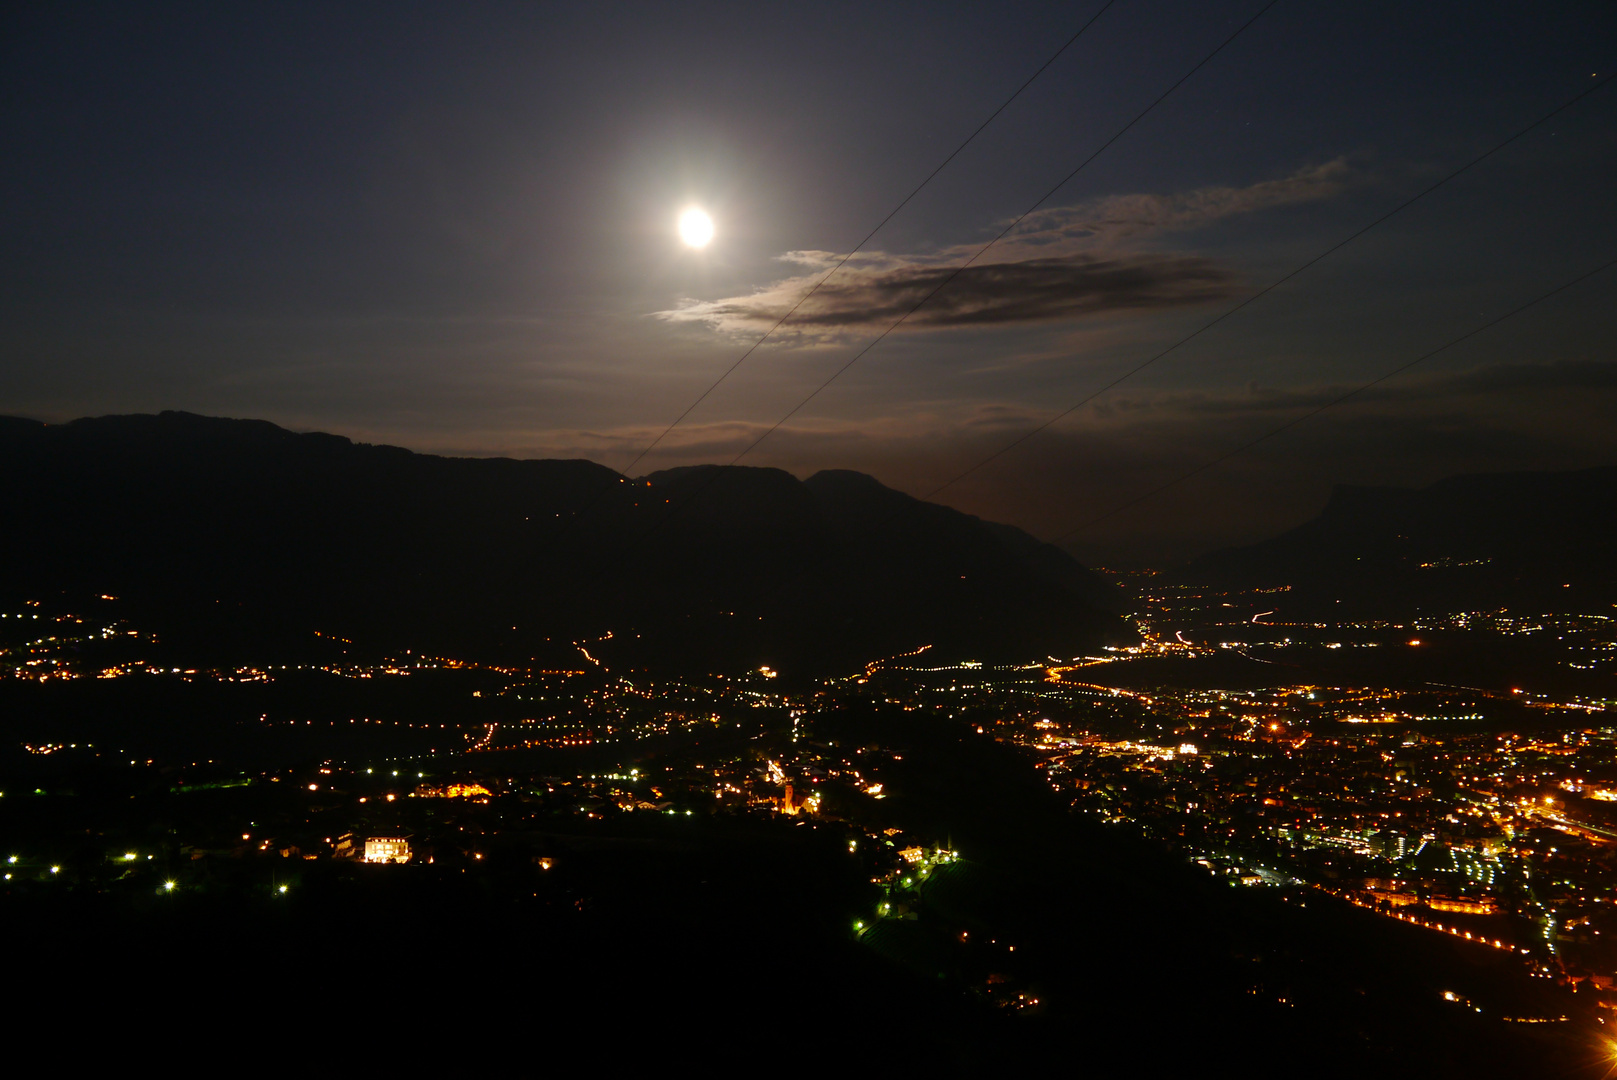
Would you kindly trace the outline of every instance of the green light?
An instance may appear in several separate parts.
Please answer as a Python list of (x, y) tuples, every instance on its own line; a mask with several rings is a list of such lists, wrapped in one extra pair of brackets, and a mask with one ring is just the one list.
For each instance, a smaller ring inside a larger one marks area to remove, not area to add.
[(166, 891), (173, 891), (177, 883), (171, 880), (170, 881), (166, 881), (164, 887)]

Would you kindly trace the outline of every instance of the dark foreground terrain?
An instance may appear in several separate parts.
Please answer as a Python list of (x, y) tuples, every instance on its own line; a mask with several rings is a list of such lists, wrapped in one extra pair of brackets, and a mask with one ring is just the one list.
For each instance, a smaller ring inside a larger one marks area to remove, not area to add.
[[(93, 1022), (109, 1041), (156, 1040), (180, 1053), (256, 1053), (292, 1063), (312, 1051), (415, 1062), (515, 1051), (545, 1062), (685, 1061), (855, 1068), (879, 1064), (961, 1068), (1055, 1067), (1073, 1075), (1164, 1075), (1249, 1068), (1310, 1075), (1582, 1076), (1597, 1049), (1559, 1029), (1508, 1029), (1445, 1003), (1435, 989), (1520, 985), (1506, 964), (1374, 917), (1312, 890), (1234, 891), (1146, 841), (1075, 817), (1014, 748), (977, 734), (973, 727), (866, 705), (827, 710), (803, 737), (881, 745), (885, 800), (830, 799), (813, 819), (707, 808), (670, 778), (666, 810), (624, 812), (596, 803), (508, 792), (451, 809), (413, 799), (389, 821), (416, 824), (417, 862), (378, 866), (284, 853), (288, 822), (341, 812), (326, 804), (380, 793), (388, 784), (310, 767), (283, 772), (284, 781), (177, 784), (106, 768), (54, 773), (58, 794), (18, 791), (22, 766), (10, 769), (0, 811), (0, 837), (32, 841), (0, 896), (0, 916), (11, 929), (7, 977), (26, 997), (19, 1023)], [(935, 837), (962, 857), (880, 893), (871, 882), (883, 827), (902, 838)], [(675, 777), (722, 755), (714, 741), (639, 756), (642, 774)], [(899, 909), (861, 933), (857, 923), (883, 895)], [(549, 794), (545, 778), (530, 773), (525, 789)], [(175, 843), (213, 830), (212, 846)], [(308, 795), (307, 779), (343, 789)], [(36, 856), (61, 851), (55, 873)]]

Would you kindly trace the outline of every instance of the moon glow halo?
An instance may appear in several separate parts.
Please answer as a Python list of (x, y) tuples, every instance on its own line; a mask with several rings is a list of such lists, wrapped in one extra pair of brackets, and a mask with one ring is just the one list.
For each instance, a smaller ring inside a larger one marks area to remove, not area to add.
[(696, 207), (689, 207), (681, 213), (678, 220), (678, 232), (681, 239), (686, 245), (695, 248), (705, 247), (713, 238), (715, 230), (712, 218), (704, 211)]

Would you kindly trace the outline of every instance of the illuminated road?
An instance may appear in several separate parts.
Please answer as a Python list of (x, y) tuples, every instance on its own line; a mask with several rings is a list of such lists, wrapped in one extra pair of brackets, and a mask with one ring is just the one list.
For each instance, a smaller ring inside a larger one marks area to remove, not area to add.
[(1517, 951), (1523, 954), (1529, 953), (1526, 948), (1518, 948), (1500, 939), (1492, 939), (1429, 919), (1425, 919), (1395, 911), (1391, 912), (1380, 911), (1372, 902), (1362, 900), (1348, 893), (1332, 890), (1323, 886), (1315, 885), (1322, 892), (1380, 915), (1412, 925), (1424, 927), (1484, 946), (1503, 951)]
[(1554, 825), (1564, 829), (1572, 829), (1593, 834), (1609, 842), (1617, 842), (1617, 831), (1575, 820), (1553, 811), (1534, 805), (1528, 805), (1523, 809), (1531, 816), (1542, 818)]

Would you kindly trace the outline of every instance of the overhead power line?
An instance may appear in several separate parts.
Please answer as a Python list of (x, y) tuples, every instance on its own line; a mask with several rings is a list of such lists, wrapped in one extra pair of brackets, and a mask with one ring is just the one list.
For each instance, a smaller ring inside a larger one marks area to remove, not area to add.
[(1360, 238), (1375, 228), (1567, 110), (1613, 81), (1617, 76), (1609, 75), (1446, 175), (1345, 238), (1316, 255), (1167, 347), (977, 462), (951, 479), (928, 492), (921, 498), (929, 500), (1041, 433), (1281, 286)]
[(1115, 4), (1116, 0), (1107, 1), (940, 163), (823, 276), (796, 301), (791, 308), (748, 348), (676, 418), (646, 446), (622, 472), (627, 475), (784, 324), (833, 276), (924, 189), (996, 119), (1014, 102)]
[(734, 465), (750, 453), (839, 378), (876, 346), (948, 286), (963, 272), (1002, 240), (1024, 220), (1075, 178), (1085, 168), (1141, 121), (1241, 35), (1280, 0), (1270, 0), (1160, 95), (1119, 129), (1098, 148), (962, 264), (954, 268), (929, 292), (854, 355), (750, 444), (734, 456), (728, 464)]
[(1617, 264), (1617, 259), (1611, 259), (1595, 268), (1566, 281), (1513, 309), (1482, 324), (1434, 349), (1400, 365), (1240, 445), (1235, 448), (1093, 518), (1055, 540), (1058, 544), (1070, 541), (1091, 527), (1141, 503), (1305, 422), (1321, 413), (1405, 372), (1418, 365), (1596, 276)]

